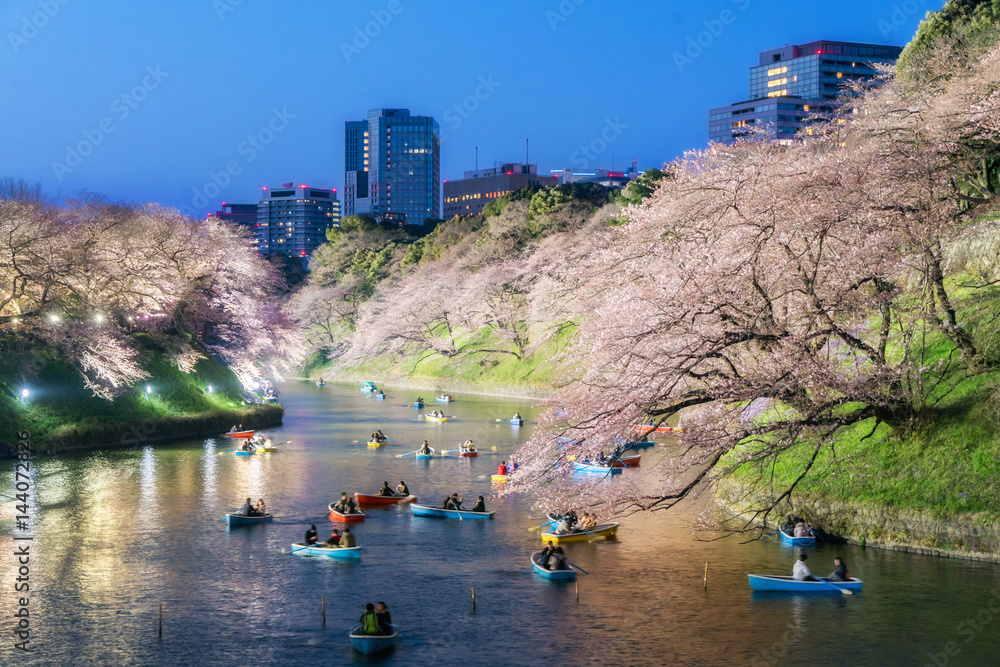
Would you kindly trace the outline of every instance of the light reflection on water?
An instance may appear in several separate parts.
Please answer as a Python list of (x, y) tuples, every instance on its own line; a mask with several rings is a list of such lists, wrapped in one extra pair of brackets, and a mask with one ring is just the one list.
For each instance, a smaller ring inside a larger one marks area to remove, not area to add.
[[(866, 580), (865, 593), (852, 597), (753, 595), (747, 587), (746, 572), (789, 572), (794, 554), (772, 543), (696, 542), (680, 518), (663, 514), (628, 517), (616, 542), (568, 545), (570, 559), (592, 573), (579, 578), (580, 603), (574, 585), (543, 581), (531, 572), (527, 557), (541, 542), (528, 528), (540, 523), (527, 498), (492, 499), (489, 475), (531, 429), (495, 423), (517, 409), (528, 418), (535, 413), (525, 402), (461, 395), (444, 410), (457, 418), (445, 424), (424, 423), (408, 403), (418, 392), (399, 391), (385, 401), (365, 400), (354, 387), (297, 385), (284, 388), (287, 411), (284, 427), (271, 431), (275, 441), (294, 440), (285, 452), (238, 458), (212, 440), (111, 450), (38, 461), (37, 487), (42, 494), (32, 597), (38, 651), (27, 664), (343, 664), (368, 661), (351, 653), (344, 635), (367, 601), (386, 600), (407, 635), (382, 664), (430, 665), (561, 664), (924, 664), (950, 641), (961, 642), (961, 653), (950, 664), (990, 664), (998, 648), (993, 625), (965, 642), (956, 625), (983, 608), (1000, 579), (998, 566), (825, 545), (810, 550), (813, 571), (827, 572), (834, 554), (844, 555), (852, 572)], [(384, 479), (395, 485), (401, 478), (429, 505), (456, 491), (470, 499), (485, 494), (497, 520), (453, 522), (413, 517), (405, 507), (372, 510), (367, 521), (353, 528), (366, 552), (358, 563), (288, 553), (311, 522), (326, 536), (332, 526), (325, 506), (342, 492), (375, 491)], [(248, 497), (264, 497), (277, 519), (269, 525), (227, 530), (220, 518)], [(397, 459), (427, 438), (435, 448), (453, 448), (470, 436), (482, 452), (476, 459)], [(12, 603), (8, 585), (17, 567), (7, 549), (0, 551), (0, 572), (4, 577), (0, 614)], [(384, 448), (369, 451), (363, 440), (377, 427), (398, 440)], [(13, 503), (0, 503), (0, 529), (8, 535), (13, 527)], [(6, 643), (0, 649), (0, 664), (25, 664), (24, 659)], [(164, 604), (164, 639), (156, 638), (158, 604)], [(320, 595), (326, 595), (327, 628), (320, 626)], [(705, 561), (710, 561), (708, 591), (701, 588)], [(477, 610), (472, 614), (470, 588), (477, 588)]]

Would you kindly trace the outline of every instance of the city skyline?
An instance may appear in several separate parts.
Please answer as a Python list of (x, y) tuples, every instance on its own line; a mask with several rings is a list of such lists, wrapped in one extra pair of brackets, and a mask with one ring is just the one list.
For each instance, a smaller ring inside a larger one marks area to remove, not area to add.
[[(761, 50), (820, 39), (903, 45), (927, 10), (939, 9), (940, 2), (917, 3), (904, 9), (892, 3), (844, 2), (818, 25), (821, 3), (799, 3), (778, 22), (766, 20), (771, 10), (746, 0), (713, 2), (695, 7), (652, 7), (639, 16), (583, 1), (462, 5), (445, 2), (431, 8), (400, 0), (357, 6), (314, 6), (304, 15), (230, 0), (151, 7), (114, 3), (94, 7), (56, 1), (44, 7), (37, 1), (8, 3), (0, 12), (7, 44), (0, 50), (7, 86), (16, 92), (0, 103), (5, 119), (0, 174), (40, 183), (50, 197), (65, 198), (85, 190), (128, 201), (156, 201), (202, 217), (225, 201), (253, 202), (262, 185), (290, 180), (316, 187), (343, 189), (345, 175), (343, 126), (365, 109), (399, 107), (436, 119), (441, 131), (441, 180), (454, 179), (475, 166), (477, 147), (479, 167), (525, 160), (524, 141), (530, 139), (530, 160), (544, 174), (553, 169), (624, 169), (635, 158), (641, 170), (658, 166), (689, 149), (705, 146), (705, 111), (744, 97), (747, 73)], [(99, 32), (108, 46), (92, 61), (79, 58)]]

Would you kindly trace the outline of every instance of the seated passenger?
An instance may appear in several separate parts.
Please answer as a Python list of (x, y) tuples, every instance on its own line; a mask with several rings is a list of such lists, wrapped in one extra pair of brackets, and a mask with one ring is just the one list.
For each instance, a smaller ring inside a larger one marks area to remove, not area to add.
[(247, 516), (257, 516), (258, 514), (254, 508), (252, 504), (251, 498), (248, 497), (239, 512), (240, 515)]
[(405, 497), (411, 495), (408, 488), (404, 481), (401, 480), (399, 484), (396, 487), (396, 492), (398, 496)]
[(840, 556), (834, 558), (835, 570), (826, 578), (830, 581), (837, 582), (846, 582), (850, 580), (850, 575), (845, 563)]
[(346, 492), (342, 492), (340, 499), (334, 504), (333, 509), (338, 512), (344, 514), (348, 513), (349, 501)]
[(364, 611), (359, 620), (361, 624), (361, 634), (374, 636), (382, 634), (381, 625), (378, 616), (375, 611), (373, 603), (367, 603)]
[(428, 455), (432, 453), (432, 449), (430, 448), (427, 440), (424, 440), (421, 447), (418, 451), (419, 454), (424, 455)]
[(550, 558), (550, 570), (564, 570), (568, 569), (567, 561), (562, 548), (563, 547), (556, 546), (554, 552)]
[(497, 475), (505, 476), (509, 473), (506, 465), (506, 461), (502, 461), (498, 466)]
[(379, 496), (387, 497), (391, 497), (396, 496), (394, 492), (390, 487), (387, 481), (384, 481), (383, 484), (378, 493)]
[(355, 539), (349, 528), (345, 528), (341, 537), (340, 536), (339, 545), (342, 548), (352, 548), (356, 546)]
[(476, 504), (471, 511), (476, 512), (486, 512), (486, 510), (483, 496), (479, 496)]
[(331, 532), (331, 536), (325, 541), (324, 545), (328, 547), (333, 547), (338, 546), (341, 538), (341, 533), (338, 529), (334, 528)]
[(259, 498), (258, 502), (255, 508), (257, 512), (261, 515), (266, 515), (267, 513), (266, 505), (262, 498)]
[(811, 537), (811, 532), (809, 526), (805, 523), (800, 521), (795, 527), (794, 536), (798, 538), (799, 537)]

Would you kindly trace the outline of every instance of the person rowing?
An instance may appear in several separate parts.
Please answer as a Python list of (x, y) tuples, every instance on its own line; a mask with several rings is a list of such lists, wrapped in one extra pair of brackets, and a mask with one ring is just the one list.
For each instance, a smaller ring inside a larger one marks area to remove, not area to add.
[(356, 506), (353, 498), (349, 498), (345, 492), (342, 492), (341, 498), (334, 504), (333, 509), (340, 514), (352, 514), (356, 513)]
[(811, 571), (805, 563), (807, 556), (806, 554), (800, 554), (798, 560), (794, 563), (793, 570), (793, 579), (796, 581), (817, 581), (812, 575)]
[(243, 505), (240, 510), (239, 514), (243, 516), (258, 516), (262, 515), (253, 507), (252, 501), (250, 497), (248, 497)]
[(476, 505), (472, 508), (471, 512), (478, 512), (485, 513), (486, 511), (485, 504), (483, 496), (479, 496)]
[(551, 554), (548, 558), (548, 565), (547, 569), (555, 571), (568, 569), (567, 560), (564, 554), (562, 547), (556, 546)]
[(467, 439), (461, 446), (461, 452), (471, 453), (476, 451), (475, 447), (471, 439)]
[(388, 482), (384, 480), (383, 484), (378, 493), (379, 496), (388, 497), (393, 497), (396, 495), (394, 491), (390, 487)]
[(548, 560), (555, 550), (555, 546), (550, 539), (543, 549), (538, 561), (540, 565), (544, 568), (548, 569)]
[(794, 537), (798, 538), (803, 537), (810, 537), (812, 533), (810, 527), (803, 521), (801, 521), (795, 525), (794, 533)]
[(457, 493), (453, 493), (452, 495), (446, 498), (443, 504), (442, 508), (448, 510), (454, 510), (458, 511), (462, 510), (461, 504), (465, 497), (460, 498)]
[(498, 466), (497, 475), (502, 476), (506, 476), (508, 473), (508, 469), (506, 463), (506, 461), (502, 461)]
[(396, 487), (396, 495), (402, 497), (406, 497), (410, 495), (409, 489), (402, 479)]
[(317, 529), (313, 523), (305, 533), (304, 542), (305, 545), (312, 545), (317, 543), (318, 539)]
[(513, 415), (512, 421), (518, 421), (522, 420), (521, 416), (520, 416), (519, 412), (515, 412), (514, 417)]
[(364, 635), (375, 636), (382, 635), (383, 633), (380, 621), (373, 604), (369, 603), (365, 606), (365, 610), (359, 619), (361, 626), (361, 633)]
[(429, 446), (428, 440), (424, 440), (421, 447), (418, 451), (419, 454), (424, 455), (432, 455), (432, 450)]

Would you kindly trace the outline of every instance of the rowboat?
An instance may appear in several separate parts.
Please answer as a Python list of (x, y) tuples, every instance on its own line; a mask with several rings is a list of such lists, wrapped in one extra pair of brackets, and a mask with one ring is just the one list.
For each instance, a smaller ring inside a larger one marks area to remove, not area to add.
[(436, 401), (441, 402), (450, 402), (454, 400), (450, 395), (441, 395), (436, 397)]
[(614, 539), (619, 523), (613, 522), (614, 523), (600, 524), (590, 531), (561, 534), (557, 534), (553, 532), (545, 532), (539, 534), (544, 541), (551, 541), (556, 544), (563, 542), (584, 542), (595, 537), (602, 537), (606, 539)]
[(587, 459), (581, 462), (574, 462), (574, 472), (608, 474), (621, 474), (623, 467), (609, 467), (590, 463)]
[(635, 441), (627, 443), (625, 447), (625, 451), (643, 449), (652, 447), (657, 443), (647, 440), (642, 441)]
[(334, 509), (334, 503), (330, 503), (328, 506), (330, 513), (330, 520), (337, 522), (357, 522), (364, 521), (367, 516), (359, 510), (356, 513), (350, 514), (341, 513)]
[(523, 425), (524, 421), (523, 419), (511, 419), (510, 422), (511, 426), (519, 426)]
[(261, 516), (248, 516), (237, 513), (227, 513), (225, 516), (228, 526), (245, 525), (251, 525), (269, 522), (273, 519), (273, 514), (265, 514)]
[(491, 477), (492, 482), (499, 483), (504, 483), (508, 481), (508, 475), (493, 474)]
[(374, 440), (367, 443), (368, 447), (381, 447), (387, 444), (388, 440)]
[(815, 535), (810, 528), (811, 535), (806, 537), (795, 537), (779, 529), (780, 538), (782, 543), (788, 544), (794, 546), (813, 546), (816, 542)]
[(349, 559), (359, 559), (362, 547), (350, 547), (328, 546), (323, 543), (319, 543), (307, 546), (303, 543), (293, 543), (291, 546), (292, 552), (301, 555), (320, 555), (334, 558)]
[(239, 456), (249, 456), (254, 454), (257, 448), (254, 448), (250, 450), (242, 450), (242, 449), (234, 451), (234, 455)]
[(629, 456), (624, 456), (620, 457), (614, 461), (614, 467), (618, 468), (625, 467), (629, 467), (634, 468), (639, 466), (641, 458), (641, 454), (637, 454)]
[(416, 401), (412, 404), (414, 408), (421, 408), (425, 405), (423, 401)]
[(267, 446), (256, 447), (256, 453), (260, 454), (267, 453), (274, 453), (280, 451), (278, 447), (274, 446), (267, 447)]
[(377, 400), (383, 400), (385, 399), (385, 395), (383, 393), (379, 393), (374, 396)]
[(472, 451), (460, 451), (459, 456), (464, 457), (474, 457), (478, 456), (478, 452), (474, 450)]
[(374, 383), (370, 382), (364, 382), (361, 386), (361, 391), (366, 392), (373, 392), (377, 390), (377, 388)]
[(448, 417), (444, 416), (435, 417), (431, 415), (425, 413), (425, 417), (427, 421), (438, 422), (443, 422), (448, 421)]
[(363, 627), (359, 624), (352, 629), (350, 636), (351, 644), (353, 649), (363, 654), (368, 655), (374, 654), (392, 648), (395, 644), (398, 634), (394, 626), (390, 626), (394, 632), (390, 635), (367, 635), (361, 634)]
[(644, 434), (652, 432), (663, 432), (682, 431), (682, 429), (668, 426), (661, 426), (655, 427), (647, 425), (637, 425), (633, 428), (638, 432)]
[(248, 431), (230, 432), (225, 434), (225, 435), (232, 438), (243, 439), (248, 439), (253, 437), (255, 431), (252, 430)]
[(841, 589), (860, 592), (862, 589), (863, 581), (852, 577), (848, 582), (830, 582), (825, 578), (821, 578), (817, 581), (797, 581), (789, 576), (760, 575), (748, 574), (749, 585), (753, 591), (768, 591), (822, 593), (833, 593)]
[(320, 387), (325, 386), (325, 382), (323, 381), (317, 381), (316, 384), (316, 386)]
[(420, 453), (416, 454), (416, 459), (429, 459), (433, 457), (433, 454), (418, 454)]
[(576, 572), (572, 568), (564, 570), (549, 570), (542, 566), (540, 562), (543, 551), (537, 551), (532, 554), (530, 559), (535, 572), (548, 579), (559, 580), (572, 580), (576, 578)]
[(458, 510), (438, 508), (423, 505), (411, 504), (410, 507), (414, 516), (419, 516), (460, 519), (493, 519), (495, 512), (473, 512), (466, 510)]
[(356, 500), (359, 505), (377, 506), (386, 505), (392, 505), (413, 502), (418, 498), (412, 495), (402, 496), (384, 496), (373, 494), (367, 494), (355, 493), (354, 495)]

